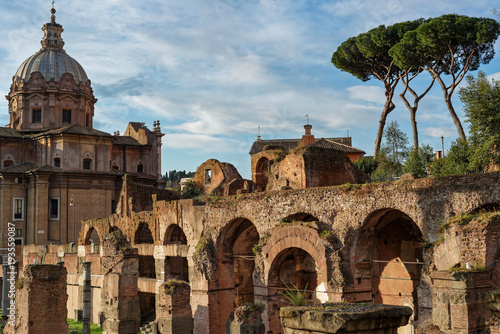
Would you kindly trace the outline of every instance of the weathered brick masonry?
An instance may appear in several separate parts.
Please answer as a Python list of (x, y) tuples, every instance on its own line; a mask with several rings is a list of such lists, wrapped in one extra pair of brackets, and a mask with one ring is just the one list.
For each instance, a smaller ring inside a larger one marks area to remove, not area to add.
[[(119, 228), (138, 252), (139, 264), (138, 290), (141, 297), (141, 315), (153, 311), (161, 284), (171, 278), (189, 280), (191, 288), (190, 299), (195, 333), (224, 333), (224, 326), (230, 314), (236, 307), (249, 302), (264, 302), (266, 307), (262, 315), (267, 333), (281, 333), (278, 308), (287, 304), (281, 293), (292, 283), (308, 291), (308, 296), (316, 302), (345, 301), (392, 304), (408, 306), (414, 310), (410, 327), (432, 317), (431, 308), (438, 305), (434, 288), (437, 277), (430, 275), (434, 269), (447, 270), (453, 266), (465, 267), (466, 262), (483, 262), (488, 273), (496, 272), (498, 245), (496, 224), (492, 223), (484, 228), (466, 228), (445, 232), (445, 241), (434, 247), (436, 257), (425, 246), (440, 239), (442, 223), (457, 215), (465, 214), (500, 203), (500, 177), (497, 173), (470, 176), (425, 179), (376, 184), (315, 188), (238, 195), (223, 198), (211, 197), (204, 204), (193, 200), (159, 201), (153, 195), (151, 203), (141, 202), (141, 208), (150, 207), (150, 211), (137, 212), (129, 195), (138, 191), (130, 181), (125, 182), (122, 191), (120, 212), (106, 219), (86, 221), (79, 238), (78, 259), (97, 260), (88, 239), (95, 230), (101, 236)], [(467, 308), (469, 324), (459, 325), (466, 331), (478, 328), (471, 303)], [(495, 281), (491, 275), (480, 278), (478, 273), (471, 282)], [(59, 248), (59, 255), (75, 257)], [(484, 312), (484, 327), (488, 325), (488, 314)], [(483, 291), (475, 285), (478, 296), (483, 296)], [(485, 301), (475, 304), (486, 307)]]

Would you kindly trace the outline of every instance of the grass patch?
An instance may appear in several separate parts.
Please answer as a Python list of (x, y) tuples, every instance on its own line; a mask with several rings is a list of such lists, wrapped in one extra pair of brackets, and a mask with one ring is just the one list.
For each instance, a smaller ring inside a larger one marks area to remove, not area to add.
[[(77, 321), (71, 319), (67, 319), (68, 327), (68, 333), (70, 333), (72, 329), (73, 330), (78, 330), (78, 333), (81, 334), (82, 332), (83, 322), (75, 322)], [(102, 333), (104, 331), (97, 324), (91, 323), (91, 327), (90, 332), (92, 334)]]

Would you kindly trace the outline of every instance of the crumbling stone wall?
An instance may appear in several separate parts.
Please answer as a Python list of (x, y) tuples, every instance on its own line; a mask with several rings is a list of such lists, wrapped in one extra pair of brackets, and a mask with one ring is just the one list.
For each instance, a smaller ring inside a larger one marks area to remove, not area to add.
[(164, 334), (193, 334), (193, 320), (190, 302), (190, 285), (186, 282), (175, 280), (171, 280), (164, 283), (159, 287), (158, 300), (156, 310), (156, 315), (159, 333)]
[[(147, 224), (153, 236), (153, 244), (135, 245), (140, 256), (154, 256), (157, 276), (163, 271), (166, 257), (180, 257), (187, 260), (189, 279), (192, 289), (191, 307), (196, 333), (223, 333), (227, 319), (226, 312), (236, 300), (235, 288), (227, 286), (226, 298), (220, 298), (222, 282), (219, 278), (239, 274), (234, 255), (224, 250), (224, 244), (235, 244), (234, 235), (242, 235), (241, 241), (248, 242), (238, 229), (244, 229), (258, 235), (252, 256), (245, 255), (245, 261), (253, 261), (254, 302), (265, 302), (280, 295), (268, 285), (272, 273), (281, 268), (289, 278), (293, 272), (309, 275), (296, 266), (279, 268), (283, 262), (292, 263), (289, 259), (279, 260), (283, 254), (294, 256), (290, 249), (300, 250), (312, 258), (316, 280), (315, 293), (320, 301), (355, 300), (359, 302), (371, 302), (374, 287), (372, 269), (384, 266), (372, 260), (379, 260), (376, 245), (384, 244), (383, 235), (378, 232), (387, 224), (396, 224), (401, 221), (415, 231), (405, 243), (398, 239), (394, 244), (404, 251), (400, 259), (412, 259), (425, 261), (425, 269), (433, 263), (432, 256), (416, 257), (416, 253), (410, 256), (404, 252), (422, 248), (424, 242), (429, 244), (441, 238), (441, 223), (454, 216), (468, 213), (489, 203), (500, 203), (500, 175), (496, 174), (475, 175), (362, 185), (349, 184), (336, 187), (313, 188), (238, 195), (225, 198), (213, 198), (205, 204), (189, 200), (167, 202), (153, 200), (152, 211), (119, 213), (99, 222), (87, 221), (84, 227), (88, 232), (92, 226), (107, 232), (118, 228), (132, 244), (140, 224)], [(494, 233), (496, 226), (488, 224), (485, 231), (472, 229), (466, 233), (467, 238), (477, 238), (478, 258), (495, 263), (496, 255)], [(169, 244), (166, 235), (172, 225), (179, 227), (186, 237), (186, 244)], [(262, 316), (267, 331), (277, 320), (276, 310), (267, 308)], [(155, 286), (144, 278), (139, 278), (136, 283), (141, 286), (141, 291), (156, 292)], [(428, 286), (432, 285), (428, 274), (423, 273), (417, 285), (425, 281)], [(85, 258), (90, 250), (85, 249), (81, 234), (79, 250)], [(387, 241), (387, 254), (391, 254), (392, 239)], [(101, 258), (102, 273), (108, 260)], [(32, 249), (30, 257), (41, 256)], [(300, 217), (293, 221), (286, 221), (287, 217)], [(472, 250), (462, 253), (472, 258)], [(225, 261), (234, 265), (221, 266)], [(459, 261), (464, 261), (460, 252)], [(108, 298), (103, 295), (103, 302)]]
[(140, 321), (140, 306), (138, 290), (138, 257), (137, 250), (131, 247), (120, 231), (103, 235), (102, 251), (103, 257), (101, 270), (104, 276), (103, 280), (102, 299), (102, 310), (105, 320), (103, 324), (103, 332), (109, 334), (135, 334), (139, 331)]

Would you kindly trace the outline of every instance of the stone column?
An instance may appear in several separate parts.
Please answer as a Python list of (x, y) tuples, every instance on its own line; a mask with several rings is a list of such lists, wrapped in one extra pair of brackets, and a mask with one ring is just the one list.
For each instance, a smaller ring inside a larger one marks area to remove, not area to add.
[(102, 296), (102, 310), (105, 320), (103, 324), (103, 334), (138, 334), (140, 327), (140, 303), (138, 291), (138, 272), (139, 266), (137, 249), (132, 248), (122, 233), (118, 231), (108, 234), (104, 234), (102, 238), (102, 257), (101, 272), (104, 276), (103, 281)]
[(171, 280), (166, 282), (159, 287), (156, 315), (158, 324), (158, 331), (162, 334), (193, 334), (193, 320), (190, 302), (190, 286), (188, 282)]
[(24, 278), (19, 280), (17, 283), (15, 303), (15, 319), (9, 318), (3, 332), (5, 334), (39, 334), (68, 333), (67, 316), (67, 299), (68, 299), (66, 287), (67, 273), (66, 268), (62, 266), (42, 264), (44, 265), (28, 265), (24, 267)]
[(90, 267), (92, 262), (86, 260), (83, 264), (84, 273), (83, 284), (83, 298), (82, 319), (83, 321), (82, 334), (90, 334), (90, 329), (91, 305), (91, 269)]

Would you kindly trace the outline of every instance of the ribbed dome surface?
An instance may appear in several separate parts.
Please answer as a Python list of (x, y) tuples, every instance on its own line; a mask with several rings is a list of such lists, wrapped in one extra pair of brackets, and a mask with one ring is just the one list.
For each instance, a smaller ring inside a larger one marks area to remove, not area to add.
[(88, 78), (82, 66), (62, 49), (43, 49), (38, 52), (23, 62), (17, 71), (15, 75), (18, 82), (25, 81), (27, 82), (33, 72), (40, 72), (46, 81), (53, 79), (57, 82), (65, 72), (72, 74), (77, 84), (81, 82), (85, 84)]

